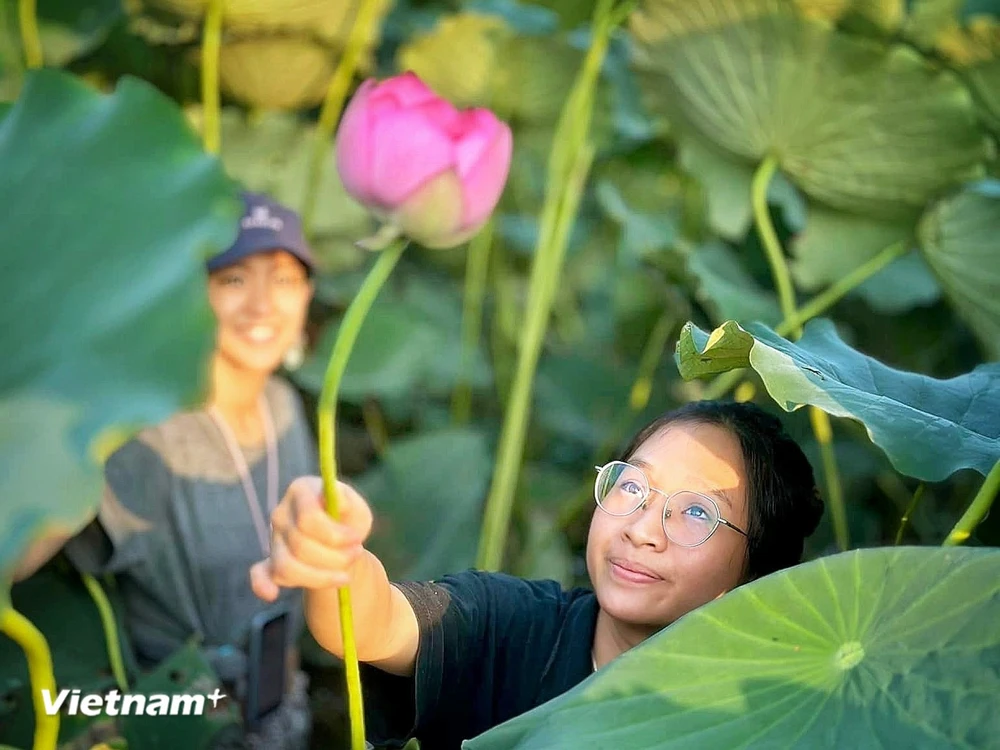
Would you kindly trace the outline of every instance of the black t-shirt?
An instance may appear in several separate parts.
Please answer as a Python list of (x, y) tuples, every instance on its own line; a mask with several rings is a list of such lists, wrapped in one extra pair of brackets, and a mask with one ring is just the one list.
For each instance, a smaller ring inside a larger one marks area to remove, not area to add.
[(424, 750), (459, 750), (462, 743), (569, 690), (593, 673), (591, 652), (598, 608), (594, 592), (581, 588), (564, 591), (556, 581), (526, 581), (509, 575), (467, 571), (431, 583), (396, 583), (414, 608), (421, 632), (414, 677), (404, 678), (388, 674), (369, 665), (362, 665), (368, 740), (378, 748), (399, 748), (411, 737), (416, 737)]

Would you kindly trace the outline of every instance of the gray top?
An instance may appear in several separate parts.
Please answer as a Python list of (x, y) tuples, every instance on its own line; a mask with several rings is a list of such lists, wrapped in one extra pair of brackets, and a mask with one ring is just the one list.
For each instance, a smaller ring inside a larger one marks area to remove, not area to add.
[[(158, 663), (194, 636), (207, 648), (231, 644), (244, 649), (246, 633), (253, 615), (271, 606), (257, 598), (250, 588), (249, 567), (264, 557), (237, 468), (215, 423), (204, 410), (181, 412), (162, 424), (145, 430), (113, 454), (105, 464), (105, 493), (96, 519), (65, 546), (66, 553), (81, 571), (95, 574), (114, 573), (122, 595), (126, 626), (141, 667)], [(266, 385), (265, 394), (273, 415), (278, 441), (279, 471), (279, 500), (295, 477), (318, 473), (315, 444), (298, 395), (286, 382), (275, 378)], [(244, 451), (265, 521), (270, 519), (267, 504), (267, 456), (263, 446)], [(294, 613), (290, 638), (296, 641), (302, 630), (302, 599), (300, 590), (283, 590), (280, 601)]]

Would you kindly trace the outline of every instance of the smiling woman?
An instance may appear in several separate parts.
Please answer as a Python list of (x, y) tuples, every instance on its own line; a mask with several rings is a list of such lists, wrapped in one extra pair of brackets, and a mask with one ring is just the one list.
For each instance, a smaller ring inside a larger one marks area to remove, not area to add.
[[(15, 577), (24, 579), (60, 547), (81, 572), (114, 575), (120, 590), (129, 637), (140, 669), (154, 668), (195, 637), (229, 695), (236, 697), (248, 720), (240, 738), (220, 737), (230, 747), (305, 750), (312, 725), (304, 676), (294, 648), (303, 627), (301, 592), (288, 590), (269, 607), (253, 595), (246, 570), (269, 551), (268, 517), (293, 478), (318, 471), (315, 444), (297, 394), (276, 373), (302, 347), (303, 329), (312, 293), (313, 258), (296, 213), (260, 194), (244, 193), (244, 210), (234, 245), (207, 261), (209, 303), (216, 319), (216, 341), (205, 404), (145, 430), (112, 454), (105, 466), (106, 491), (96, 519), (73, 537), (43, 540), (29, 554)], [(255, 670), (283, 678), (262, 687), (273, 709), (263, 716), (265, 700), (253, 691)]]
[(431, 582), (390, 582), (380, 561), (363, 547), (374, 521), (366, 500), (342, 484), (340, 523), (326, 516), (318, 477), (295, 482), (273, 516), (275, 538), (270, 558), (252, 568), (254, 592), (270, 602), (283, 587), (305, 587), (307, 621), (316, 641), (335, 654), (342, 654), (336, 586), (350, 584), (356, 621), (364, 624), (357, 634), (357, 651), (363, 666), (369, 738), (377, 747), (401, 747), (409, 737), (417, 737), (423, 746), (448, 750), (575, 687), (592, 673), (676, 620), (747, 582), (800, 562), (804, 539), (815, 530), (823, 510), (809, 462), (797, 444), (786, 435), (779, 420), (751, 404), (699, 402), (668, 413), (642, 430), (616, 461), (598, 469), (594, 490), (596, 505), (587, 545), (587, 567), (593, 587), (564, 591), (556, 581), (528, 581), (502, 574), (466, 571)]

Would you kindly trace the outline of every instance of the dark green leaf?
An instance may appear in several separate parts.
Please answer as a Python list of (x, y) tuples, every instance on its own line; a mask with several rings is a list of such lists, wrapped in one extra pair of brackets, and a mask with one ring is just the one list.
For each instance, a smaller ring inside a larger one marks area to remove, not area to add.
[(0, 532), (0, 575), (6, 575), (28, 541), (49, 525), (69, 530), (84, 521), (100, 501), (100, 454), (132, 428), (160, 420), (201, 398), (206, 359), (213, 345), (213, 320), (207, 299), (204, 260), (233, 241), (239, 209), (235, 185), (225, 177), (217, 161), (205, 155), (178, 107), (147, 84), (126, 77), (112, 96), (101, 95), (66, 74), (44, 69), (29, 74), (22, 95), (0, 123), (0, 201), (5, 206), (3, 268), (0, 278), (0, 320), (5, 358), (0, 378), (0, 497), (4, 498)]
[(473, 429), (446, 429), (422, 434), (391, 443), (379, 466), (356, 480), (355, 484), (372, 506), (376, 519), (369, 547), (383, 562), (393, 580), (426, 580), (469, 567), (474, 563), (482, 507), (488, 488), (491, 471), (490, 449), (485, 435)]

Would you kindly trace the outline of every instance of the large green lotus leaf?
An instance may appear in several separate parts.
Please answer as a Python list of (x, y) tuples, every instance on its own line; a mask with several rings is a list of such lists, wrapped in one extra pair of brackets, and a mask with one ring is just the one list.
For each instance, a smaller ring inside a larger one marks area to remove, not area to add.
[(953, 73), (935, 70), (914, 50), (837, 32), (824, 22), (801, 17), (783, 0), (702, 0), (645, 0), (632, 17), (631, 27), (641, 47), (640, 65), (652, 74), (643, 77), (650, 106), (668, 117), (683, 132), (696, 133), (735, 161), (755, 165), (773, 153), (784, 173), (810, 197), (833, 207), (859, 214), (889, 218), (915, 217), (930, 198), (958, 182), (981, 175), (989, 152), (989, 142), (979, 127), (972, 97)]
[(793, 344), (759, 323), (742, 326), (730, 320), (709, 335), (689, 322), (684, 328), (677, 345), (678, 366), (685, 379), (747, 366), (756, 370), (773, 399), (788, 412), (806, 405), (816, 406), (835, 416), (852, 418), (864, 424), (872, 441), (882, 449), (898, 472), (926, 481), (940, 481), (962, 468), (972, 468), (985, 475), (1000, 457), (1000, 363), (981, 364), (968, 374), (944, 380), (893, 369), (843, 343), (830, 320), (816, 319), (807, 324), (802, 339)]
[(1000, 550), (903, 547), (859, 550), (822, 558), (761, 579), (696, 610), (625, 654), (567, 693), (462, 745), (468, 750), (502, 750), (629, 748), (636, 750), (726, 750), (768, 748), (850, 748), (856, 750), (970, 748), (994, 747), (1000, 732), (1000, 713), (995, 709), (1000, 680)]
[(28, 542), (47, 526), (70, 530), (91, 515), (100, 498), (100, 458), (110, 444), (136, 426), (161, 420), (201, 396), (206, 361), (213, 342), (213, 321), (207, 299), (203, 261), (233, 241), (239, 210), (236, 189), (216, 160), (205, 155), (178, 107), (148, 84), (126, 77), (111, 96), (99, 94), (71, 76), (50, 69), (30, 73), (20, 97), (0, 123), (0, 199), (5, 209), (0, 305), (4, 358), (0, 380), (0, 578), (7, 576)]
[[(315, 129), (307, 126), (295, 115), (279, 112), (269, 112), (250, 117), (234, 109), (227, 108), (222, 115), (221, 157), (228, 173), (249, 189), (267, 193), (295, 210), (301, 211), (304, 206), (315, 142)], [(327, 273), (340, 272), (362, 266), (368, 260), (365, 252), (357, 248), (354, 243), (370, 235), (374, 230), (370, 214), (347, 193), (334, 166), (332, 155), (324, 164), (311, 224), (311, 241), (322, 271)]]
[(947, 295), (961, 316), (977, 335), (990, 359), (1000, 359), (1000, 242), (1000, 181), (990, 180), (968, 186), (961, 192), (936, 204), (922, 219), (919, 229), (919, 240), (926, 259), (943, 285)]
[(474, 563), (482, 506), (488, 488), (491, 466), (491, 452), (486, 436), (478, 430), (449, 428), (426, 432), (391, 442), (378, 466), (352, 482), (372, 505), (375, 523), (370, 541), (371, 550), (382, 560), (393, 579), (425, 580), (469, 567)]
[[(817, 290), (839, 280), (890, 246), (902, 242), (912, 243), (916, 224), (911, 221), (888, 221), (850, 214), (814, 204), (809, 207), (804, 231), (793, 242), (794, 259), (792, 272), (797, 285), (806, 290)], [(898, 314), (917, 306), (931, 304), (941, 296), (940, 286), (918, 253), (910, 253), (898, 259), (851, 292), (863, 297), (874, 310), (887, 314)]]

